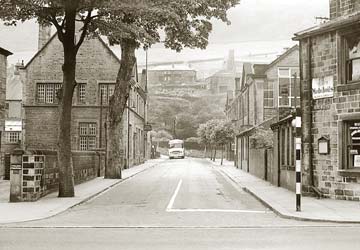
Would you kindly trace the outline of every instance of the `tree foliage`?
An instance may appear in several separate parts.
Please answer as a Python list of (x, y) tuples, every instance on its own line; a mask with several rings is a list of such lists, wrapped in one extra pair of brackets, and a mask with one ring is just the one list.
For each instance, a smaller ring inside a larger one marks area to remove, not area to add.
[[(212, 30), (211, 19), (214, 18), (229, 23), (227, 16), (227, 10), (239, 3), (239, 0), (0, 0), (0, 18), (10, 24), (36, 18), (40, 24), (51, 24), (56, 27), (58, 38), (62, 42), (64, 50), (64, 63), (63, 68), (64, 78), (59, 107), (60, 119), (58, 158), (58, 163), (60, 167), (60, 187), (59, 196), (74, 196), (73, 168), (71, 162), (71, 116), (72, 98), (76, 84), (75, 80), (76, 58), (77, 53), (86, 36), (90, 34), (102, 34), (108, 36), (110, 44), (119, 44), (121, 48), (121, 63), (116, 82), (114, 94), (110, 99), (109, 110), (108, 133), (113, 135), (108, 139), (108, 163), (105, 175), (109, 178), (121, 178), (121, 171), (124, 161), (124, 155), (119, 152), (123, 149), (122, 120), (131, 86), (133, 68), (136, 61), (135, 50), (141, 46), (147, 48), (161, 40), (161, 31), (164, 35), (163, 43), (166, 47), (180, 52), (184, 47), (193, 48), (207, 48), (209, 34)], [(79, 38), (76, 40), (76, 22), (82, 22)]]

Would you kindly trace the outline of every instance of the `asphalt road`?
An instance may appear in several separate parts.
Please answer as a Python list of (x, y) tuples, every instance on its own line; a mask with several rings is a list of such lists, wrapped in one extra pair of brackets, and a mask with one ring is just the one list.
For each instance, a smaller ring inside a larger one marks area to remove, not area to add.
[(116, 186), (105, 193), (85, 203), (52, 218), (31, 222), (9, 225), (0, 229), (0, 249), (191, 249), (338, 249), (343, 246), (349, 249), (358, 249), (360, 242), (358, 235), (360, 228), (356, 225), (304, 222), (280, 218), (247, 193), (240, 189), (205, 160), (187, 158), (189, 159), (167, 161), (136, 176)]

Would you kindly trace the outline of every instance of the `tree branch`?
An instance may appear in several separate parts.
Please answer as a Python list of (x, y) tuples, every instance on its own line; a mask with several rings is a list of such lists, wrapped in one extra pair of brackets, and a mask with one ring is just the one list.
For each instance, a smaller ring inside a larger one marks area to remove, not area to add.
[(58, 22), (55, 15), (53, 13), (51, 16), (51, 23), (53, 23), (56, 28), (59, 40), (62, 42), (64, 41), (64, 35), (63, 28), (64, 20), (61, 25)]
[(83, 42), (86, 36), (88, 30), (88, 26), (92, 19), (93, 19), (91, 15), (92, 11), (90, 10), (89, 10), (85, 19), (83, 20), (84, 24), (83, 26), (81, 35), (79, 40), (75, 47), (76, 51), (79, 49)]

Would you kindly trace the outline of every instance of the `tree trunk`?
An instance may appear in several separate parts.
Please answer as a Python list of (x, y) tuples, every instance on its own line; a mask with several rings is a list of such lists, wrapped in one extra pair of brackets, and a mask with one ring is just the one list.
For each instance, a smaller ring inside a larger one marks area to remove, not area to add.
[(213, 159), (214, 163), (216, 161), (216, 157), (217, 149), (215, 145), (214, 155)]
[(58, 94), (59, 100), (59, 107), (58, 105), (59, 114), (58, 149), (57, 157), (59, 172), (59, 197), (74, 197), (74, 175), (71, 152), (71, 120), (73, 92), (76, 85), (75, 78), (77, 49), (74, 43), (75, 31), (75, 22), (76, 10), (71, 10), (66, 13), (67, 34), (64, 37), (63, 43), (64, 53), (63, 76), (63, 84), (61, 90)]
[(105, 178), (114, 179), (122, 179), (122, 168), (124, 167), (125, 157), (125, 146), (123, 134), (124, 125), (123, 124), (123, 115), (125, 110), (131, 87), (131, 81), (133, 77), (133, 70), (136, 60), (135, 53), (136, 45), (135, 41), (128, 39), (124, 39), (120, 42), (121, 50), (121, 62), (119, 71), (117, 77), (114, 93), (109, 102), (109, 111), (107, 128), (109, 137), (107, 143), (107, 161), (108, 161), (105, 172)]
[(222, 146), (221, 159), (221, 165), (223, 165), (223, 158), (224, 146)]

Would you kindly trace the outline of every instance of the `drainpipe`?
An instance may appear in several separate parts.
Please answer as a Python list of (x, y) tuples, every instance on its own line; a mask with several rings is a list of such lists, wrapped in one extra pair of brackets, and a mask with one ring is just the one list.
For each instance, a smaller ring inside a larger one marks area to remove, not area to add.
[[(309, 126), (307, 137), (308, 137), (308, 149), (309, 147), (308, 158), (309, 170), (310, 172), (309, 185), (314, 188), (314, 177), (313, 160), (312, 131), (313, 124), (312, 117), (313, 106), (312, 95), (312, 77), (311, 56), (311, 51), (312, 47), (311, 42), (312, 42), (310, 37), (309, 36), (307, 43), (308, 41), (307, 48), (308, 62), (307, 77), (309, 89), (307, 97), (308, 101), (308, 112), (304, 115), (308, 117), (307, 118)], [(306, 110), (304, 108), (303, 106), (302, 110)]]

